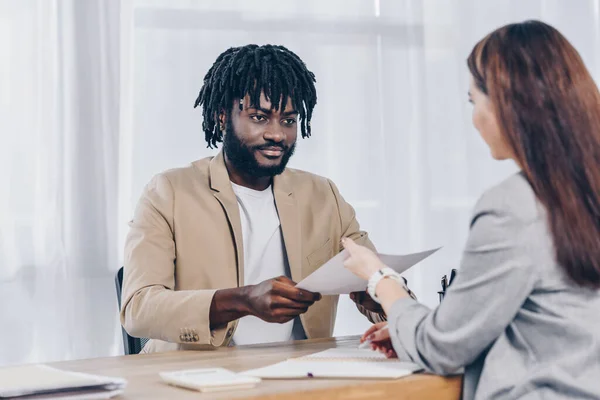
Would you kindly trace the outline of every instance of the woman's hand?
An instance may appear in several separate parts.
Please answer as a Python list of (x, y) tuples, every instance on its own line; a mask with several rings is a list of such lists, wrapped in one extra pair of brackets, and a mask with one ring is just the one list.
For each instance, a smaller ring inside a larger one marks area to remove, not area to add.
[(382, 353), (386, 355), (387, 358), (397, 358), (397, 355), (393, 347), (390, 336), (388, 327), (387, 322), (381, 322), (370, 327), (361, 338), (360, 341), (362, 343), (368, 340), (371, 342), (371, 348)]
[(347, 249), (350, 256), (344, 263), (344, 266), (360, 278), (367, 280), (377, 271), (385, 267), (385, 266), (374, 252), (363, 246), (356, 244), (352, 239), (343, 238), (342, 241), (343, 246)]

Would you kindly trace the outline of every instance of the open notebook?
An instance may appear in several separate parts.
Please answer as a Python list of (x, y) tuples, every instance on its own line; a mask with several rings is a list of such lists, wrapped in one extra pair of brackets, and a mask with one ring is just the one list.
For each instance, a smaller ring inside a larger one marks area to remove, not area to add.
[(369, 349), (343, 348), (334, 348), (302, 357), (290, 359), (273, 365), (241, 373), (247, 376), (252, 376), (267, 379), (339, 378), (356, 379), (396, 379), (409, 375), (422, 369), (417, 364), (400, 361), (396, 359), (387, 359), (384, 355)]

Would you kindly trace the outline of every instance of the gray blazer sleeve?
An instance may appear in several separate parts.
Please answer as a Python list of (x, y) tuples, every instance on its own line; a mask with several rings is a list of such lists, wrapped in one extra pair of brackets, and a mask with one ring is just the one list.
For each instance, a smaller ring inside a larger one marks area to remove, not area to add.
[(433, 311), (409, 298), (399, 300), (393, 305), (388, 319), (393, 346), (400, 358), (413, 361), (429, 371), (439, 374), (450, 374), (471, 363), (497, 339), (513, 319), (534, 287), (536, 276), (528, 248), (532, 239), (530, 233), (532, 224), (522, 217), (522, 211), (514, 212), (519, 203), (514, 200), (507, 203), (490, 193), (483, 196), (476, 207), (469, 235), (459, 271), (440, 306)]

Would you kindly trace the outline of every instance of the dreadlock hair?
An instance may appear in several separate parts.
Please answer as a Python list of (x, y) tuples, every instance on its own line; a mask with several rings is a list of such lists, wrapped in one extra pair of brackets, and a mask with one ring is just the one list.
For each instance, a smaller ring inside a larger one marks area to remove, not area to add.
[(219, 116), (223, 111), (229, 116), (235, 99), (243, 99), (246, 95), (250, 96), (251, 104), (256, 105), (260, 104), (260, 96), (263, 91), (273, 110), (285, 109), (289, 97), (299, 113), (302, 137), (306, 138), (311, 136), (310, 122), (317, 99), (314, 75), (297, 55), (283, 46), (269, 45), (260, 46), (253, 44), (240, 47), (230, 48), (220, 55), (204, 77), (203, 85), (195, 102), (194, 109), (202, 104), (203, 120), (202, 128), (209, 148), (217, 147), (217, 143), (224, 139), (219, 126)]

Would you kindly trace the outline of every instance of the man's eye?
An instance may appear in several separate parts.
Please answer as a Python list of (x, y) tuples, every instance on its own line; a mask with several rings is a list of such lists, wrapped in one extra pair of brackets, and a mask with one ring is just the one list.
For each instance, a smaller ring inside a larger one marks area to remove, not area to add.
[(266, 120), (266, 117), (261, 115), (254, 115), (250, 116), (251, 119), (257, 122), (261, 122)]
[(286, 119), (284, 120), (284, 124), (288, 126), (294, 125), (296, 122), (296, 120), (292, 118), (293, 119)]

